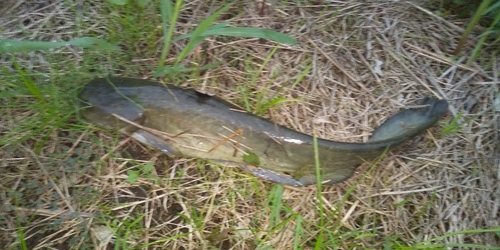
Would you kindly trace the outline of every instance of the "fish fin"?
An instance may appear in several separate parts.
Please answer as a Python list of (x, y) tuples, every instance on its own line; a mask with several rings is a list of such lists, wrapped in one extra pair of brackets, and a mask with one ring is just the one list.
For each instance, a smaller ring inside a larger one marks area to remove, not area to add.
[(306, 186), (311, 184), (308, 184), (302, 183), (294, 178), (294, 177), (278, 173), (274, 171), (259, 167), (244, 164), (240, 164), (240, 165), (245, 171), (249, 172), (255, 176), (262, 179), (280, 184), (282, 184), (292, 186)]
[(163, 139), (151, 133), (141, 129), (139, 129), (134, 132), (130, 134), (131, 137), (140, 142), (144, 144), (157, 149), (166, 154), (170, 156), (174, 156), (179, 155), (177, 150), (174, 149), (174, 148), (167, 144), (167, 142)]
[(389, 118), (373, 132), (369, 142), (376, 142), (390, 140), (401, 143), (417, 135), (433, 125), (442, 117), (447, 114), (448, 106), (447, 101), (431, 97), (427, 97), (422, 100), (421, 104), (426, 106), (421, 108), (407, 109), (400, 112), (394, 115)]
[[(330, 185), (341, 182), (349, 178), (353, 175), (355, 170), (359, 164), (350, 167), (346, 166), (343, 168), (334, 170), (334, 172), (325, 172), (325, 168), (321, 168), (321, 183), (324, 185)], [(314, 165), (306, 165), (296, 170), (293, 174), (296, 180), (303, 184), (304, 186), (309, 185), (317, 184), (316, 170)]]

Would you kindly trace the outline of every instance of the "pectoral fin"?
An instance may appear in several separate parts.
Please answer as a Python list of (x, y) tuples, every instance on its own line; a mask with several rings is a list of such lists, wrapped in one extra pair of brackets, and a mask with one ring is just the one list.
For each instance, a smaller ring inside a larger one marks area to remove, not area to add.
[(170, 156), (174, 156), (179, 155), (178, 151), (169, 145), (167, 143), (165, 140), (151, 133), (141, 129), (139, 129), (134, 132), (130, 134), (131, 137), (140, 142), (144, 144), (157, 149), (166, 154)]
[[(330, 169), (320, 168), (320, 173), (321, 183), (327, 185), (331, 185), (345, 180), (352, 176), (358, 164), (350, 167), (346, 165), (344, 168), (340, 168), (332, 169), (334, 171), (327, 172)], [(293, 174), (294, 178), (304, 186), (316, 184), (317, 182), (316, 170), (314, 165), (308, 165), (300, 168), (296, 170)]]
[(217, 160), (210, 160), (223, 165), (234, 167), (240, 167), (247, 172), (252, 173), (255, 177), (259, 178), (280, 184), (292, 186), (306, 186), (311, 184), (306, 184), (302, 183), (291, 176), (277, 173), (277, 172), (247, 164), (242, 164), (234, 162)]

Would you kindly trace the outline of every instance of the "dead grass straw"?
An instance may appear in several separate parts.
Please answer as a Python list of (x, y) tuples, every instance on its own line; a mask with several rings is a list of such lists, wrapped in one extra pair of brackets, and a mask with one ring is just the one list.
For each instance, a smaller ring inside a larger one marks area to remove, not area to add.
[[(389, 116), (429, 95), (448, 99), (452, 113), (443, 123), (428, 131), (415, 143), (388, 154), (382, 162), (362, 178), (370, 166), (361, 166), (354, 177), (343, 183), (324, 188), (322, 197), (329, 229), (338, 236), (330, 248), (380, 248), (387, 239), (407, 245), (458, 231), (499, 227), (500, 178), (498, 129), (499, 113), (492, 110), (495, 96), (499, 94), (499, 60), (491, 56), (494, 47), (484, 46), (483, 57), (469, 66), (463, 63), (472, 48), (466, 46), (463, 57), (456, 60), (448, 56), (462, 33), (463, 20), (438, 16), (415, 3), (404, 1), (334, 1), (296, 5), (293, 1), (268, 1), (262, 16), (251, 2), (236, 4), (225, 18), (241, 26), (269, 28), (289, 34), (299, 40), (298, 47), (282, 46), (261, 73), (252, 89), (256, 94), (271, 82), (269, 97), (282, 86), (290, 86), (298, 75), (311, 63), (311, 70), (295, 89), (285, 88), (282, 96), (301, 99), (272, 110), (267, 115), (278, 123), (309, 134), (314, 130), (323, 138), (349, 142), (365, 142), (373, 130)], [(273, 185), (255, 179), (234, 168), (212, 165), (190, 159), (171, 159), (127, 139), (117, 141), (101, 131), (56, 129), (50, 135), (5, 145), (0, 150), (1, 166), (0, 196), (3, 203), (0, 218), (1, 246), (13, 248), (21, 225), (30, 249), (49, 247), (78, 247), (91, 244), (101, 249), (122, 239), (131, 247), (151, 245), (160, 249), (198, 249), (213, 246), (229, 249), (254, 249), (268, 244), (276, 249), (291, 249), (296, 231), (296, 219), (276, 229), (266, 203)], [(91, 1), (40, 1), (8, 1), (0, 8), (2, 30), (0, 38), (63, 40), (89, 34), (106, 39), (113, 13), (106, 17), (102, 4)], [(252, 69), (258, 69), (275, 44), (257, 39), (231, 39), (208, 38), (201, 49), (200, 63), (221, 62), (223, 66), (202, 73), (198, 79), (188, 79), (181, 85), (194, 87), (236, 102), (242, 97), (237, 89), (250, 79)], [(7, 72), (16, 73), (12, 65), (14, 59), (42, 84), (52, 77), (66, 74), (66, 65), (84, 65), (86, 53), (75, 47), (46, 52), (38, 52), (21, 55), (0, 55)], [(300, 242), (307, 250), (313, 245), (320, 229), (316, 226), (319, 219), (315, 187), (299, 188), (286, 187), (282, 195), (283, 205), (289, 208), (279, 214), (281, 221), (301, 215), (303, 234)], [(206, 1), (186, 1), (178, 33), (184, 33), (217, 8)], [(38, 114), (31, 109), (8, 106), (9, 101), (2, 100), (0, 133), (5, 136), (28, 117)], [(442, 239), (438, 243), (499, 245), (499, 238), (493, 232), (452, 236)], [(148, 56), (125, 62), (143, 68), (134, 76), (151, 76), (151, 71), (145, 70), (158, 56), (145, 47), (130, 48)], [(148, 162), (155, 163), (151, 178), (141, 177), (134, 183), (127, 182), (128, 171), (140, 169)], [(438, 130), (460, 114), (462, 123), (455, 133), (440, 135)], [(113, 68), (113, 64), (101, 58), (95, 64), (117, 74), (127, 74), (127, 69)], [(65, 60), (55, 62), (50, 60), (50, 54), (64, 55)], [(35, 152), (34, 145), (44, 137), (46, 146)], [(10, 97), (21, 103), (34, 103), (19, 95)], [(85, 228), (91, 228), (91, 243), (84, 236)], [(184, 41), (178, 41), (171, 53), (178, 52)], [(19, 83), (3, 75), (1, 82)], [(142, 216), (136, 227), (133, 220)], [(357, 240), (358, 235), (370, 235)], [(349, 197), (345, 195), (354, 186)]]

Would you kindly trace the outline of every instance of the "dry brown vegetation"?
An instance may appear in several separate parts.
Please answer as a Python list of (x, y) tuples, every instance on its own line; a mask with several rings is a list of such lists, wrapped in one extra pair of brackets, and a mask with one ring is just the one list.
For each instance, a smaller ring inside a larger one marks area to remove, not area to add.
[[(0, 249), (20, 249), (18, 238), (22, 234), (28, 249), (110, 249), (118, 242), (133, 250), (150, 243), (149, 249), (292, 249), (295, 238), (303, 249), (312, 249), (321, 230), (324, 249), (401, 248), (451, 233), (467, 230), (499, 228), (500, 178), (499, 112), (493, 104), (500, 87), (498, 48), (486, 44), (480, 57), (469, 65), (465, 64), (477, 38), (473, 36), (461, 55), (456, 58), (449, 57), (467, 21), (440, 17), (420, 6), (420, 1), (302, 1), (268, 1), (264, 8), (253, 2), (235, 4), (222, 18), (239, 26), (268, 28), (288, 34), (298, 39), (298, 46), (281, 45), (262, 70), (257, 71), (276, 44), (262, 39), (209, 38), (189, 57), (192, 62), (202, 65), (220, 61), (221, 66), (175, 80), (176, 84), (193, 87), (241, 104), (241, 87), (248, 88), (251, 96), (266, 90), (269, 97), (281, 86), (291, 86), (308, 65), (313, 66), (295, 88), (285, 87), (280, 96), (299, 99), (275, 107), (264, 113), (266, 117), (296, 130), (311, 134), (314, 128), (320, 137), (340, 141), (364, 142), (378, 125), (395, 112), (418, 104), (418, 100), (429, 95), (449, 100), (450, 115), (411, 144), (390, 153), (376, 166), (361, 165), (354, 177), (345, 182), (323, 188), (319, 204), (316, 187), (298, 188), (282, 187), (256, 179), (238, 169), (190, 159), (170, 159), (129, 139), (88, 126), (76, 117), (72, 98), (79, 87), (94, 76), (111, 74), (150, 78), (161, 47), (158, 9), (151, 5), (129, 26), (127, 17), (136, 14), (98, 1), (2, 1), (0, 8), (0, 38), (51, 41), (92, 35), (121, 45), (121, 54), (90, 51), (72, 47), (44, 52), (0, 55), (2, 66), (0, 81), (1, 100), (0, 133), (3, 138), (0, 151)], [(187, 1), (183, 7), (177, 34), (183, 34), (223, 5), (216, 1)], [(438, 239), (433, 243), (500, 245), (499, 230), (492, 232), (458, 234)], [(126, 182), (127, 171), (146, 166), (155, 163), (150, 176), (143, 175), (133, 183)], [(26, 77), (46, 91), (38, 98), (26, 90)], [(459, 115), (456, 131), (440, 134)], [(184, 40), (175, 43), (170, 56), (171, 60), (184, 44)], [(255, 84), (248, 87), (251, 77), (256, 77)], [(281, 193), (282, 204), (275, 204)]]

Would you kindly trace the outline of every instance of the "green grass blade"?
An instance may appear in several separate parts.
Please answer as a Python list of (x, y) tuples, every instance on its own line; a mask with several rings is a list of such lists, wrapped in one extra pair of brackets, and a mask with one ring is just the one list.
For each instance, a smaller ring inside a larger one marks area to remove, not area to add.
[(260, 106), (257, 113), (261, 113), (274, 107), (276, 107), (284, 103), (293, 102), (298, 102), (301, 100), (297, 98), (291, 98), (279, 97), (275, 97), (277, 98), (273, 98), (269, 101), (268, 101), (261, 105)]
[[(228, 36), (235, 37), (256, 38), (260, 38), (272, 40), (281, 43), (293, 45), (297, 45), (297, 41), (293, 38), (285, 34), (271, 30), (259, 28), (245, 27), (221, 27), (217, 28), (208, 29), (203, 33), (199, 35), (203, 37), (214, 36)], [(182, 38), (185, 38), (193, 36), (193, 34), (182, 35)]]
[(454, 52), (451, 54), (457, 55), (461, 50), (467, 38), (473, 30), (475, 26), (480, 20), (480, 19), (484, 14), (486, 11), (492, 0), (484, 0), (479, 7), (474, 15), (472, 19), (469, 23), (456, 48)]
[(108, 0), (108, 2), (114, 4), (122, 6), (123, 5), (127, 4), (127, 0)]
[(296, 226), (294, 232), (294, 237), (293, 248), (294, 250), (298, 250), (300, 246), (301, 236), (302, 238), (303, 232), (303, 227), (302, 225), (303, 217), (299, 215), (297, 215)]
[[(278, 48), (278, 46), (274, 46), (273, 50), (267, 55), (264, 61), (256, 73), (252, 75), (252, 80), (251, 78), (250, 86), (254, 86), (256, 82), (259, 75), (261, 75), (261, 74), (265, 67), (269, 62), (272, 57), (276, 52)], [(264, 111), (266, 111), (262, 109), (262, 106), (265, 105), (264, 100), (264, 98), (268, 90), (271, 86), (272, 82), (269, 82), (265, 87), (263, 91), (260, 91), (258, 95), (257, 96), (257, 100), (256, 107), (254, 111), (254, 113), (259, 113)]]
[(293, 45), (297, 45), (297, 41), (293, 38), (285, 34), (271, 30), (259, 28), (245, 27), (229, 27), (222, 29), (216, 30), (212, 30), (208, 32), (207, 31), (208, 35), (217, 35), (237, 37), (260, 38), (272, 40), (281, 43)]
[(460, 121), (463, 115), (463, 112), (459, 112), (456, 117), (453, 118), (449, 123), (449, 124), (442, 128), (439, 132), (440, 135), (445, 135), (453, 133), (458, 132), (464, 124), (462, 123), (460, 123)]
[[(176, 1), (176, 4), (174, 8), (172, 8), (172, 4), (170, 0), (161, 0), (160, 5), (161, 14), (162, 20), (162, 31), (163, 29), (164, 42), (158, 66), (163, 67), (167, 56), (170, 50), (172, 39), (177, 21), (183, 1), (181, 0)], [(168, 30), (167, 28), (168, 25)]]
[[(171, 22), (177, 19), (178, 18), (173, 19), (174, 13), (174, 12), (178, 12), (172, 7), (172, 2), (169, 0), (161, 0), (160, 4), (160, 8), (162, 17), (162, 22), (165, 23)], [(182, 1), (177, 1), (176, 6), (178, 2), (179, 3), (182, 4)]]
[[(17, 236), (19, 247), (19, 249), (26, 250), (30, 249), (27, 246), (25, 229), (21, 220), (22, 215), (20, 213), (16, 212), (15, 213), (15, 219), (17, 232)], [(16, 207), (20, 205), (19, 204), (18, 198), (14, 198), (14, 203)]]
[(138, 6), (143, 8), (149, 4), (150, 0), (137, 0), (135, 1)]
[(271, 192), (270, 198), (271, 208), (270, 219), (272, 228), (276, 227), (280, 222), (280, 213), (282, 209), (282, 197), (284, 189), (282, 184), (275, 184)]
[(137, 249), (147, 249), (147, 248), (156, 244), (161, 245), (161, 243), (169, 242), (170, 241), (184, 237), (189, 235), (190, 234), (192, 233), (188, 232), (186, 233), (182, 233), (168, 237), (162, 238), (158, 240), (139, 246)]
[(321, 228), (318, 234), (316, 243), (314, 247), (314, 249), (323, 249), (323, 234), (325, 222), (322, 194), (322, 175), (320, 166), (319, 155), (318, 141), (317, 138), (316, 131), (313, 131), (313, 145), (314, 151), (315, 167), (317, 184), (317, 199), (319, 210), (318, 212), (320, 217), (319, 223), (318, 227)]
[[(491, 12), (498, 11), (500, 11), (500, 1), (495, 3), (494, 3), (490, 5), (488, 9), (486, 10), (485, 14), (487, 14)], [(497, 15), (500, 15), (500, 12), (498, 12)]]
[(411, 249), (421, 249), (432, 250), (439, 249), (437, 250), (446, 249), (484, 249), (499, 250), (498, 246), (489, 246), (481, 244), (459, 243), (444, 243), (440, 244), (431, 244), (416, 248), (408, 248)]
[(0, 39), (0, 53), (11, 52), (26, 52), (40, 50), (45, 50), (62, 47), (68, 45), (72, 45), (84, 48), (97, 49), (103, 50), (116, 51), (120, 50), (119, 46), (114, 45), (102, 40), (96, 38), (88, 37), (83, 37), (64, 42), (52, 42), (32, 41), (28, 41), (5, 39)]
[[(500, 21), (500, 11), (498, 12), (495, 18), (488, 28), (482, 35), (476, 46), (475, 46), (473, 51), (471, 55), (466, 64), (468, 65), (479, 56), (480, 49), (481, 49), (489, 34), (492, 33), (496, 26)], [(499, 1), (497, 5), (499, 5), (500, 3)]]
[(45, 106), (46, 102), (42, 95), (40, 90), (37, 85), (33, 82), (19, 65), (16, 61), (13, 62), (15, 69), (16, 67), (17, 72), (21, 78), (23, 83), (25, 84), (26, 88), (29, 92), (41, 105)]
[(429, 242), (445, 239), (445, 238), (458, 235), (470, 234), (489, 233), (500, 233), (500, 227), (494, 227), (496, 228), (477, 229), (466, 230), (454, 232), (447, 233), (441, 236), (435, 237), (426, 241), (425, 241), (420, 244), (425, 244)]
[[(283, 85), (272, 95), (270, 99), (272, 101), (267, 102), (265, 107), (267, 111), (267, 109), (277, 105), (280, 105), (282, 103), (289, 102), (300, 101), (300, 99), (294, 98), (277, 98), (277, 95), (282, 92), (282, 91), (285, 87), (285, 85)], [(293, 86), (289, 87), (290, 90), (295, 88), (299, 82), (303, 81), (302, 80), (305, 76), (309, 72), (313, 65), (311, 63), (303, 70), (299, 76), (292, 85)]]
[[(205, 34), (211, 30), (216, 30), (221, 29), (231, 24), (226, 22), (225, 22), (223, 23), (215, 24), (209, 27), (206, 32), (200, 35), (201, 36), (208, 36)], [(181, 35), (174, 38), (174, 41), (176, 41), (192, 37), (193, 34), (192, 33), (188, 33), (188, 34)]]
[(189, 41), (182, 51), (180, 53), (174, 65), (175, 65), (179, 64), (200, 42), (204, 39), (204, 37), (200, 35), (202, 34), (209, 29), (210, 25), (216, 20), (218, 16), (231, 7), (232, 4), (226, 4), (224, 7), (217, 11), (201, 22), (193, 32), (191, 37)]

